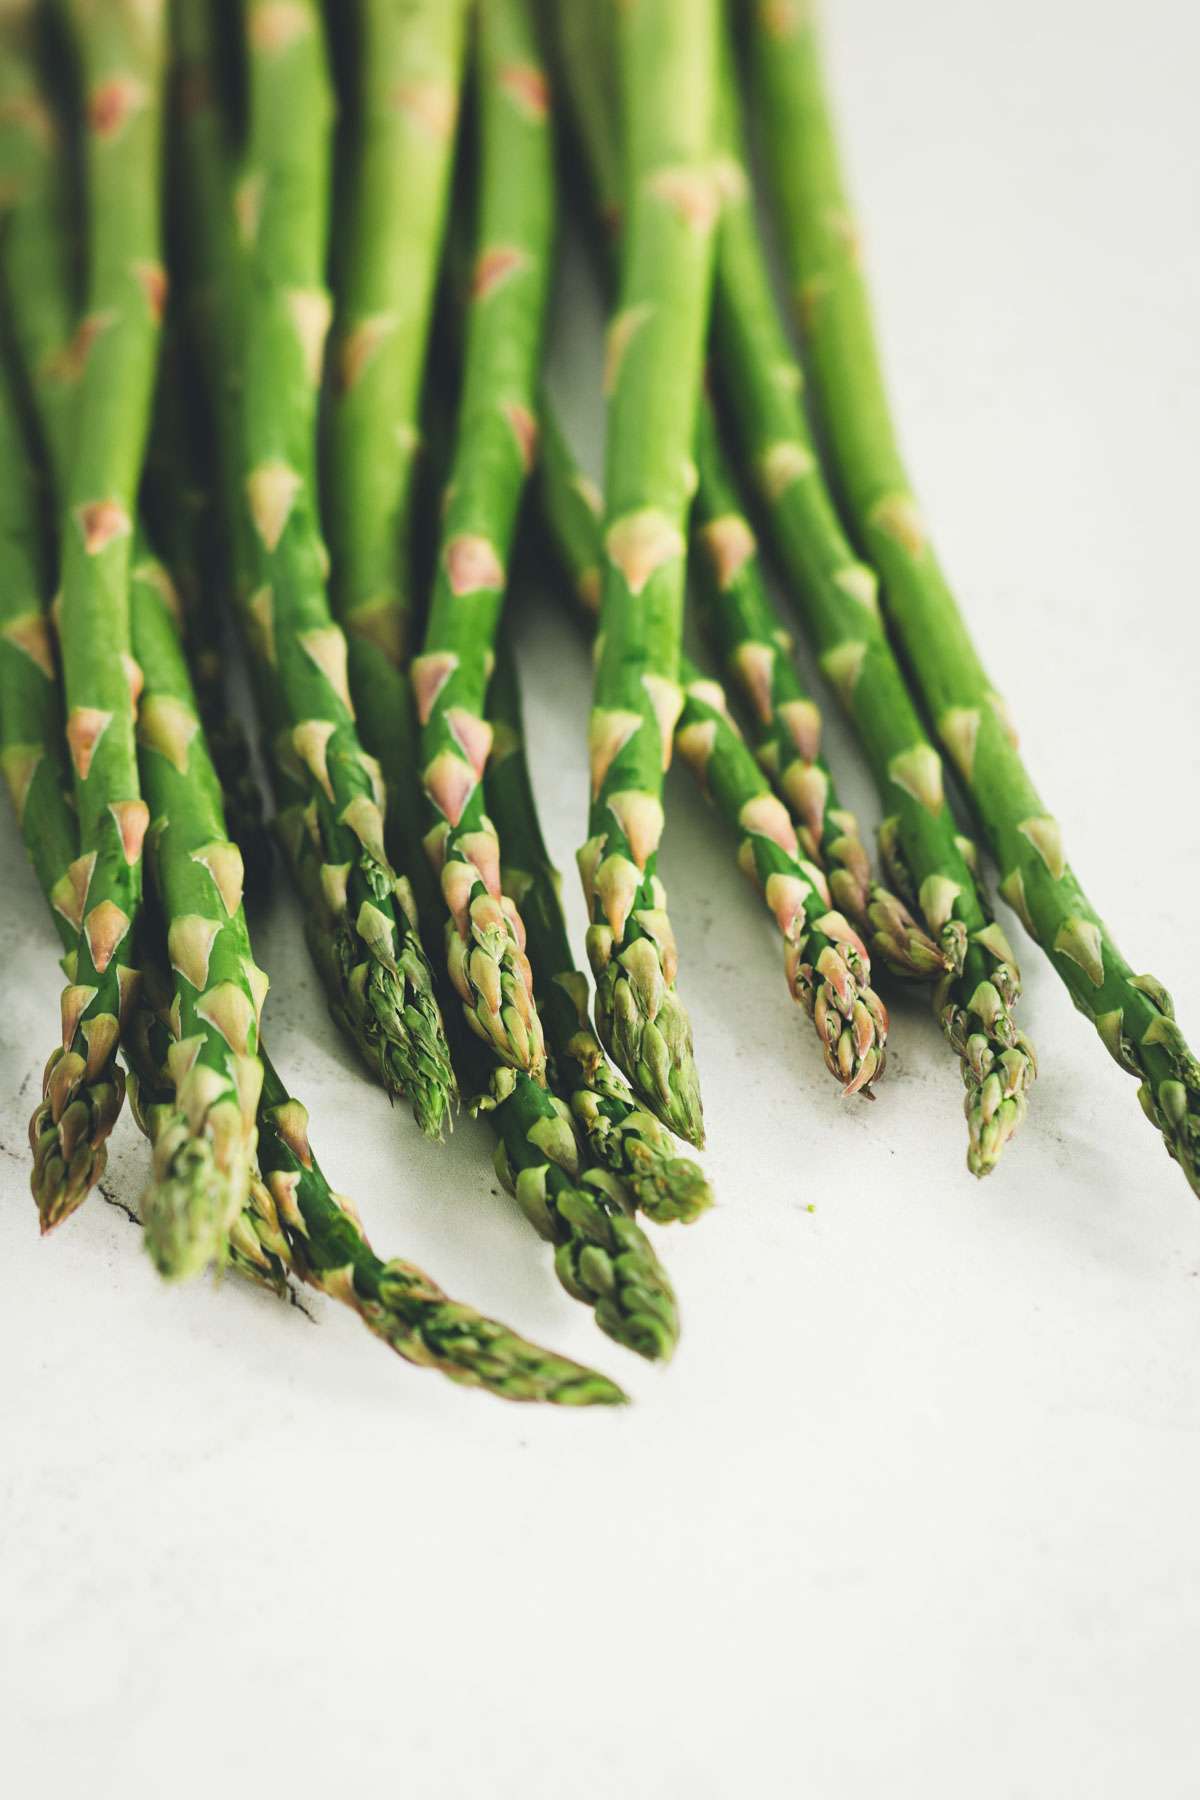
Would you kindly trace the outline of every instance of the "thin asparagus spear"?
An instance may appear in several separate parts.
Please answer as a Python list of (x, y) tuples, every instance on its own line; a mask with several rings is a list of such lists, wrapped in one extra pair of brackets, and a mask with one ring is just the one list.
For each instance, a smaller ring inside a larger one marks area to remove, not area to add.
[(242, 904), (244, 871), (241, 853), (226, 833), (220, 786), (202, 731), (172, 604), (173, 587), (162, 565), (148, 558), (132, 571), (134, 642), (145, 683), (137, 714), (141, 777), (152, 815), (149, 853), (167, 926), (166, 941), (173, 978), (173, 1025), (177, 1036), (167, 1061), (174, 1080), (174, 1106), (155, 1110), (153, 1183), (142, 1201), (147, 1250), (162, 1275), (182, 1279), (224, 1260), (229, 1234), (248, 1201), (263, 1067), (257, 1054), (259, 1023), (269, 981), (252, 956)]
[(629, 1087), (610, 1065), (590, 1024), (587, 979), (574, 965), (560, 897), (560, 880), (542, 835), (525, 748), (521, 701), (511, 643), (506, 635), (500, 641), (487, 704), (494, 737), (486, 777), (487, 804), (504, 848), (502, 887), (518, 906), (525, 925), (536, 996), (550, 1055), (550, 1087), (568, 1106), (594, 1163), (615, 1175), (635, 1205), (657, 1223), (695, 1220), (711, 1205), (712, 1195), (699, 1165), (679, 1155), (675, 1143), (660, 1122), (636, 1101)]
[(243, 856), (247, 902), (262, 903), (269, 893), (272, 863), (270, 834), (266, 827), (262, 792), (253, 767), (249, 740), (241, 719), (230, 708), (226, 682), (226, 649), (223, 643), (219, 553), (213, 542), (219, 530), (219, 514), (192, 421), (198, 407), (193, 372), (185, 367), (178, 307), (169, 307), (145, 486), (149, 534), (168, 568), (180, 602), (185, 648), (205, 737), (220, 781), (229, 834)]
[[(755, 537), (724, 454), (712, 401), (704, 394), (699, 405), (695, 457), (699, 480), (692, 528), (701, 553), (695, 558), (696, 590), (707, 631), (753, 720), (755, 753), (798, 826), (805, 856), (826, 870), (833, 901), (896, 975), (927, 980), (946, 971), (946, 958), (899, 898), (874, 878), (854, 815), (841, 805), (829, 767), (820, 753), (821, 714), (802, 684), (791, 652), (790, 636), (769, 593)], [(621, 218), (620, 176), (615, 125), (616, 97), (613, 75), (613, 15), (602, 6), (561, 8), (557, 16), (557, 45), (591, 196), (604, 226), (604, 248), (615, 247)], [(727, 104), (719, 87), (715, 130), (717, 150), (728, 149)], [(741, 190), (740, 170), (727, 157), (718, 168), (735, 193)]]
[(485, 715), (488, 674), (507, 581), (506, 572), (521, 497), (535, 446), (534, 408), (550, 267), (553, 224), (553, 173), (548, 131), (549, 98), (526, 0), (482, 0), (476, 39), (480, 133), (478, 238), (466, 334), (464, 382), (431, 603), (421, 654), (412, 664), (412, 684), (421, 729), (420, 758), (427, 809), (426, 847), (439, 866), (442, 895), (451, 918), (446, 940), (449, 972), (469, 1026), (499, 1061), (544, 1081), (545, 1048), (516, 909), (499, 891), (500, 847), (484, 806), (482, 779), (491, 739)]
[(753, 34), (753, 67), (775, 197), (783, 227), (785, 265), (800, 314), (833, 462), (856, 532), (883, 579), (883, 605), (935, 728), (964, 781), (1001, 871), (1000, 887), (1118, 1063), (1139, 1079), (1139, 1099), (1193, 1188), (1200, 1193), (1200, 1067), (1174, 1019), (1171, 1000), (1157, 979), (1132, 973), (1066, 862), (1059, 825), (1048, 813), (1022, 761), (1004, 703), (989, 681), (930, 542), (901, 458), (886, 394), (854, 228), (821, 74), (815, 28), (809, 14), (759, 6)]
[(439, 1136), (455, 1095), (453, 1074), (408, 886), (391, 868), (384, 845), (379, 770), (358, 739), (347, 681), (345, 637), (331, 619), (325, 591), (326, 554), (315, 509), (315, 430), (317, 394), (329, 299), (323, 283), (331, 97), (315, 0), (281, 6), (250, 0), (245, 16), (244, 44), (249, 95), (249, 135), (235, 185), (212, 86), (207, 26), (197, 7), (179, 11), (181, 163), (193, 230), (191, 281), (214, 403), (224, 499), (233, 528), (237, 603), (253, 659), (260, 710), (270, 730), (275, 769), (302, 773), (320, 842), (329, 936), (319, 958), (336, 1015), (387, 1091), (407, 1093), (421, 1129)]
[(699, 1145), (703, 1140), (702, 1110), (689, 1021), (675, 987), (677, 955), (656, 862), (663, 826), (662, 787), (682, 698), (678, 679), (685, 581), (686, 523), (695, 479), (691, 453), (707, 323), (717, 192), (710, 163), (717, 13), (714, 0), (645, 0), (620, 14), (622, 112), (628, 201), (618, 308), (609, 325), (607, 467), (600, 643), (589, 735), (591, 778), (590, 836), (578, 856), (591, 918), (586, 947), (596, 982), (596, 1021), (605, 1046), (645, 1103), (679, 1135)]
[(967, 1166), (978, 1176), (989, 1172), (1025, 1113), (1027, 1092), (1036, 1072), (1032, 1048), (1014, 1022), (1012, 1008), (1019, 993), (1019, 974), (1007, 939), (993, 919), (971, 858), (944, 798), (941, 763), (921, 724), (879, 618), (874, 576), (849, 545), (824, 480), (800, 399), (801, 376), (775, 303), (750, 198), (728, 45), (722, 61), (721, 108), (725, 203), (718, 243), (713, 325), (719, 371), (742, 458), (754, 479), (796, 601), (828, 677), (854, 724), (872, 768), (886, 815), (880, 838), (891, 883), (909, 905), (917, 907), (953, 968), (934, 987), (934, 1008), (962, 1064), (969, 1138)]
[[(115, 1054), (134, 979), (131, 955), (141, 892), (141, 852), (149, 813), (139, 791), (132, 724), (141, 677), (131, 651), (128, 578), (132, 524), (148, 422), (164, 282), (159, 253), (158, 154), (164, 26), (160, 12), (125, 3), (94, 11), (78, 3), (70, 9), (86, 85), (87, 189), (90, 223), (87, 319), (78, 346), (82, 364), (71, 469), (63, 490), (60, 631), (67, 701), (67, 737), (73, 766), (87, 879), (80, 897), (79, 939), (74, 978), (62, 995), (62, 1043), (47, 1063), (42, 1100), (32, 1119), (33, 1186), (43, 1230), (53, 1229), (81, 1203), (103, 1167), (101, 1151), (124, 1094)], [(30, 111), (10, 117), (10, 135), (32, 147), (47, 118), (34, 93)]]
[[(803, 852), (787, 812), (734, 724), (723, 689), (683, 656), (684, 704), (676, 730), (676, 745), (724, 817), (739, 834), (739, 864), (760, 889), (785, 941), (785, 968), (789, 991), (813, 1018), (827, 1066), (846, 1094), (867, 1093), (883, 1071), (888, 1021), (886, 1007), (870, 986), (870, 963), (865, 947), (847, 918), (835, 908), (824, 873)], [(545, 408), (538, 491), (551, 537), (582, 608), (594, 612), (597, 572), (601, 551), (597, 497), (576, 470), (561, 432)]]

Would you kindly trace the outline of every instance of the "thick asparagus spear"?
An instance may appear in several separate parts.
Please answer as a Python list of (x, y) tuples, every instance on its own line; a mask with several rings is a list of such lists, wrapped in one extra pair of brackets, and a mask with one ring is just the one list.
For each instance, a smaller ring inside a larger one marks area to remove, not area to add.
[(326, 522), (332, 558), (331, 593), (349, 645), (351, 679), (365, 739), (387, 736), (388, 700), (402, 681), (412, 644), (411, 541), (414, 467), (421, 447), (420, 407), (432, 305), (440, 258), (458, 117), (467, 11), (465, 0), (353, 0), (347, 20), (354, 52), (338, 183), (339, 206), (334, 228), (335, 312), (330, 351), (331, 374), (323, 475)]
[(621, 84), (627, 199), (618, 308), (609, 325), (608, 424), (600, 643), (589, 737), (591, 784), (590, 836), (578, 856), (592, 921), (586, 945), (597, 987), (596, 1017), (604, 1044), (644, 1101), (680, 1136), (703, 1142), (702, 1111), (689, 1021), (675, 987), (677, 954), (656, 865), (663, 824), (662, 787), (682, 698), (678, 677), (685, 581), (687, 517), (695, 481), (691, 453), (707, 320), (717, 193), (710, 161), (717, 13), (714, 0), (645, 0), (620, 14)]
[(252, 0), (244, 13), (249, 132), (235, 183), (214, 94), (206, 22), (197, 7), (179, 11), (181, 166), (192, 224), (191, 283), (215, 406), (224, 499), (233, 528), (237, 600), (254, 662), (258, 696), (277, 768), (302, 773), (320, 846), (329, 937), (319, 958), (337, 1015), (388, 1092), (406, 1092), (422, 1130), (439, 1135), (454, 1096), (452, 1070), (408, 886), (392, 871), (384, 846), (379, 771), (359, 741), (347, 682), (345, 638), (330, 616), (325, 590), (326, 554), (315, 506), (315, 429), (317, 394), (329, 299), (323, 284), (331, 101), (318, 9), (312, 0), (281, 6)]
[[(119, 1109), (124, 1086), (115, 1061), (122, 1023), (136, 976), (130, 960), (141, 893), (142, 844), (149, 816), (138, 785), (133, 725), (140, 675), (132, 653), (128, 582), (132, 523), (148, 425), (164, 279), (160, 261), (158, 155), (164, 22), (160, 11), (123, 1), (97, 12), (79, 3), (71, 9), (84, 75), (89, 219), (87, 318), (76, 347), (81, 365), (73, 454), (62, 497), (60, 630), (67, 700), (67, 736), (75, 777), (86, 878), (79, 902), (79, 938), (74, 977), (62, 996), (62, 1043), (47, 1063), (42, 1101), (32, 1118), (33, 1186), (44, 1231), (56, 1226), (78, 1206), (104, 1166), (100, 1150)], [(10, 116), (10, 130), (32, 147), (47, 118), (34, 93), (30, 112)]]
[[(683, 656), (684, 704), (676, 730), (676, 746), (739, 838), (739, 864), (760, 889), (785, 941), (785, 969), (789, 990), (814, 1020), (828, 1068), (847, 1094), (867, 1093), (884, 1068), (888, 1020), (885, 1005), (870, 985), (870, 963), (865, 946), (846, 917), (835, 906), (823, 871), (804, 853), (787, 812), (731, 718), (723, 689)], [(538, 493), (552, 540), (581, 607), (594, 613), (597, 573), (601, 551), (598, 499), (574, 465), (561, 431), (545, 407)]]
[[(819, 752), (822, 724), (819, 709), (801, 683), (791, 651), (791, 638), (769, 593), (754, 532), (743, 511), (737, 485), (725, 458), (712, 401), (704, 394), (698, 412), (695, 458), (699, 479), (692, 525), (700, 553), (695, 559), (696, 590), (708, 632), (753, 721), (755, 753), (798, 826), (805, 856), (825, 869), (834, 902), (893, 971), (905, 978), (930, 979), (946, 970), (946, 958), (896, 895), (874, 879), (854, 815), (841, 805), (829, 767)], [(604, 249), (614, 250), (621, 220), (621, 185), (615, 119), (613, 13), (603, 6), (561, 8), (555, 37), (590, 196), (604, 226)], [(728, 147), (728, 111), (719, 88), (715, 130), (717, 151)], [(736, 195), (743, 185), (740, 170), (727, 159), (718, 163), (719, 174)]]
[(1059, 826), (1049, 815), (1017, 751), (1006, 708), (989, 681), (932, 546), (909, 484), (890, 415), (855, 232), (821, 73), (813, 19), (804, 11), (759, 6), (753, 32), (753, 68), (789, 279), (797, 303), (833, 462), (857, 534), (882, 577), (884, 610), (908, 662), (922, 700), (973, 801), (1001, 871), (1000, 887), (1118, 1063), (1138, 1078), (1142, 1106), (1195, 1190), (1200, 1191), (1200, 1067), (1181, 1034), (1168, 995), (1156, 979), (1131, 972), (1066, 862)]
[(480, 138), (478, 233), (466, 335), (464, 381), (430, 610), (421, 655), (412, 662), (413, 689), (421, 730), (420, 762), (428, 805), (426, 846), (440, 868), (441, 889), (449, 915), (447, 963), (468, 1024), (500, 1061), (543, 1081), (546, 1050), (515, 909), (499, 892), (500, 847), (484, 806), (482, 779), (491, 739), (485, 716), (487, 683), (519, 504), (535, 445), (534, 411), (553, 231), (553, 175), (548, 129), (549, 99), (527, 0), (483, 0), (478, 17), (477, 50)]
[(594, 1163), (615, 1175), (636, 1205), (657, 1223), (695, 1220), (711, 1203), (712, 1196), (700, 1167), (682, 1156), (663, 1125), (636, 1101), (629, 1087), (610, 1065), (590, 1024), (587, 979), (574, 965), (560, 898), (560, 880), (542, 835), (525, 748), (521, 702), (512, 648), (506, 636), (500, 641), (487, 704), (494, 737), (486, 777), (487, 802), (504, 848), (502, 887), (518, 906), (525, 926), (537, 1002), (550, 1052), (550, 1088), (566, 1102)]

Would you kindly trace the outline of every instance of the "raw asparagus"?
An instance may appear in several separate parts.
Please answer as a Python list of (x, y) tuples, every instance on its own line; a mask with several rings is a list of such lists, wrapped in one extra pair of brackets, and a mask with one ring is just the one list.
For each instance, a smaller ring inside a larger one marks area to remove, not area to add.
[(798, 307), (832, 459), (856, 531), (883, 579), (883, 607), (937, 731), (970, 795), (1001, 872), (1000, 890), (1041, 947), (1116, 1061), (1138, 1079), (1141, 1104), (1195, 1191), (1200, 1191), (1200, 1068), (1175, 1021), (1170, 998), (1156, 978), (1133, 974), (1067, 864), (1058, 823), (1046, 809), (1019, 755), (1005, 704), (988, 679), (956, 601), (935, 556), (899, 452), (874, 337), (868, 296), (819, 63), (815, 29), (808, 11), (759, 5), (753, 33), (753, 67), (789, 280)]
[(538, 55), (528, 0), (482, 0), (476, 38), (480, 136), (478, 230), (465, 343), (464, 382), (430, 609), (421, 655), (412, 662), (412, 686), (419, 720), (422, 781), (428, 804), (426, 847), (439, 869), (442, 894), (450, 917), (446, 938), (448, 969), (468, 1024), (501, 1062), (543, 1081), (546, 1054), (518, 914), (499, 889), (500, 847), (484, 806), (482, 779), (491, 740), (485, 716), (487, 683), (520, 498), (535, 450), (535, 402), (550, 265), (554, 211), (548, 89)]
[[(498, 1139), (495, 1164), (498, 1176), (540, 1234), (555, 1246), (555, 1272), (569, 1294), (591, 1307), (599, 1327), (618, 1342), (650, 1359), (667, 1359), (678, 1338), (678, 1320), (673, 1292), (644, 1233), (626, 1213), (625, 1191), (605, 1167), (587, 1166), (567, 1106), (526, 1072), (498, 1062), (481, 1040), (451, 1018), (456, 1060), (466, 1091), (476, 1096), (472, 1108), (490, 1121)], [(320, 907), (319, 867), (300, 792), (280, 808), (279, 825), (288, 858), (313, 910)], [(419, 891), (428, 917), (439, 903), (431, 872), (424, 878), (430, 892)]]
[(606, 488), (600, 642), (589, 736), (591, 783), (590, 836), (577, 857), (592, 918), (586, 945), (597, 988), (596, 1018), (603, 1043), (640, 1096), (680, 1137), (703, 1143), (702, 1110), (689, 1020), (675, 987), (677, 953), (656, 864), (663, 826), (662, 788), (682, 699), (679, 671), (686, 561), (686, 523), (696, 476), (691, 456), (707, 319), (717, 194), (710, 161), (717, 13), (714, 0), (644, 0), (619, 15), (620, 63), (627, 201), (618, 307), (608, 327)]
[(439, 1136), (455, 1096), (453, 1074), (408, 886), (391, 868), (384, 846), (380, 770), (358, 739), (347, 679), (345, 637), (331, 617), (325, 592), (326, 556), (315, 505), (315, 433), (317, 393), (330, 302), (323, 284), (331, 98), (318, 8), (312, 0), (281, 6), (250, 0), (244, 34), (249, 120), (246, 147), (235, 172), (215, 98), (206, 25), (199, 8), (179, 11), (181, 172), (193, 227), (190, 277), (197, 336), (208, 361), (222, 468), (222, 490), (233, 531), (238, 606), (255, 667), (256, 689), (277, 772), (302, 773), (321, 853), (329, 937), (319, 956), (336, 1015), (388, 1092), (406, 1092), (422, 1130)]
[(921, 724), (879, 618), (875, 576), (849, 545), (823, 477), (800, 399), (801, 375), (775, 302), (751, 202), (728, 45), (722, 60), (721, 123), (725, 201), (718, 244), (713, 323), (721, 385), (746, 467), (751, 470), (791, 586), (825, 673), (847, 709), (872, 766), (886, 816), (880, 838), (892, 887), (921, 915), (952, 967), (934, 987), (934, 1005), (948, 1038), (961, 1059), (968, 1126), (968, 1168), (986, 1175), (1022, 1118), (1036, 1067), (1031, 1047), (1012, 1017), (1020, 978), (1008, 940), (994, 920), (944, 796), (941, 761)]
[[(86, 317), (78, 341), (78, 398), (70, 472), (62, 493), (60, 633), (67, 703), (66, 732), (75, 778), (86, 879), (79, 901), (79, 939), (73, 979), (62, 995), (62, 1043), (47, 1063), (42, 1100), (32, 1119), (33, 1185), (43, 1229), (50, 1230), (79, 1206), (103, 1166), (100, 1150), (120, 1108), (123, 1086), (115, 1056), (135, 976), (130, 957), (141, 894), (142, 844), (149, 816), (138, 785), (133, 726), (140, 676), (131, 648), (128, 579), (131, 535), (151, 402), (157, 335), (166, 284), (160, 260), (158, 155), (165, 25), (161, 10), (123, 0), (98, 12), (76, 0), (70, 10), (85, 83), (87, 190), (90, 223)], [(46, 127), (46, 114), (34, 94), (30, 110), (8, 122), (30, 142)]]
[(613, 1173), (638, 1208), (657, 1223), (692, 1221), (710, 1206), (712, 1195), (699, 1165), (681, 1155), (662, 1123), (638, 1103), (626, 1083), (610, 1065), (590, 1023), (587, 979), (574, 965), (560, 897), (560, 882), (541, 830), (525, 748), (521, 701), (511, 643), (506, 636), (500, 641), (487, 704), (494, 737), (486, 777), (486, 800), (504, 849), (501, 886), (519, 908), (525, 926), (538, 1008), (544, 1024), (550, 1057), (550, 1087), (567, 1105), (594, 1164)]
[[(929, 980), (945, 971), (947, 959), (896, 895), (874, 879), (854, 815), (841, 805), (827, 764), (820, 754), (821, 713), (803, 687), (791, 651), (791, 638), (768, 591), (754, 531), (743, 511), (737, 485), (722, 449), (714, 406), (706, 393), (699, 404), (695, 458), (699, 479), (692, 526), (700, 554), (695, 558), (696, 589), (706, 628), (753, 721), (755, 753), (798, 826), (805, 856), (825, 869), (833, 900), (895, 974)], [(603, 6), (563, 8), (557, 15), (556, 42), (584, 167), (584, 185), (603, 225), (604, 273), (609, 276), (620, 226), (621, 194), (615, 115), (613, 13)], [(738, 192), (742, 184), (741, 170), (727, 158), (718, 164), (718, 174)], [(727, 145), (728, 125), (719, 89), (716, 131), (717, 150)]]
[[(739, 864), (760, 889), (785, 941), (785, 968), (789, 991), (813, 1018), (828, 1069), (842, 1085), (844, 1094), (867, 1093), (884, 1068), (888, 1021), (886, 1007), (870, 985), (870, 959), (860, 937), (834, 904), (824, 873), (804, 854), (787, 812), (733, 722), (721, 684), (708, 678), (683, 656), (684, 704), (676, 730), (676, 746), (739, 837)], [(597, 570), (601, 553), (598, 498), (573, 464), (564, 437), (546, 407), (543, 414), (543, 447), (539, 473), (539, 495), (552, 541), (583, 608), (594, 613)]]

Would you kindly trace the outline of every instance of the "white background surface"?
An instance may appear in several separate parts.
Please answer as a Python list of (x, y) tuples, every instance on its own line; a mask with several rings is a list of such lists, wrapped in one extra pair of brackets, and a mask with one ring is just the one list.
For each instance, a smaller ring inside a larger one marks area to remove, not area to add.
[[(379, 1248), (416, 1257), (455, 1291), (619, 1377), (637, 1401), (620, 1415), (516, 1410), (399, 1365), (347, 1313), (313, 1296), (315, 1322), (237, 1285), (165, 1291), (122, 1214), (96, 1197), (56, 1239), (39, 1244), (26, 1188), (25, 1125), (58, 1008), (51, 935), (7, 814), (0, 822), (4, 1012), (0, 1058), (0, 1702), (9, 1793), (25, 1797), (403, 1792), (423, 1800), (590, 1800), (790, 1794), (822, 1797), (1192, 1797), (1200, 1784), (1194, 1681), (1200, 1646), (1200, 1216), (1118, 1072), (1030, 946), (1023, 1017), (1043, 1060), (1028, 1124), (986, 1186), (965, 1176), (957, 1070), (918, 1003), (895, 1004), (891, 1066), (875, 1106), (838, 1104), (805, 1021), (784, 994), (778, 949), (684, 772), (674, 776), (666, 869), (704, 1077), (719, 1212), (658, 1240), (684, 1306), (685, 1342), (665, 1374), (613, 1348), (553, 1282), (547, 1252), (488, 1176), (485, 1133), (466, 1121), (441, 1152), (362, 1080), (324, 1018), (289, 902), (280, 899), (261, 938), (276, 1056), (312, 1109), (314, 1144), (336, 1184), (357, 1196)], [(1133, 961), (1160, 974), (1200, 1032), (1194, 900), (1200, 880), (1196, 714), (1200, 235), (1197, 13), (1181, 4), (845, 0), (829, 7), (830, 48), (899, 412), (926, 510), (1078, 867)], [(585, 662), (566, 626), (540, 608), (522, 629), (544, 810), (563, 866), (583, 831)], [(575, 288), (556, 373), (578, 419), (594, 415), (591, 316)], [(127, 1119), (115, 1138), (108, 1190), (135, 1199), (145, 1156)], [(853, 755), (837, 759), (869, 822), (877, 815)]]

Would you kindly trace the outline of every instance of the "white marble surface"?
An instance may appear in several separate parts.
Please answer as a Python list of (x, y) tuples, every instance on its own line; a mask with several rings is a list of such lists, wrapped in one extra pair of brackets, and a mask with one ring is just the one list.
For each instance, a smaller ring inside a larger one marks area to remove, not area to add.
[[(965, 1176), (957, 1075), (932, 1022), (914, 1003), (895, 1006), (892, 1067), (875, 1106), (839, 1106), (722, 834), (678, 773), (666, 865), (705, 1080), (719, 1212), (660, 1241), (683, 1301), (686, 1335), (675, 1366), (660, 1374), (610, 1346), (552, 1281), (547, 1253), (488, 1176), (483, 1133), (469, 1123), (439, 1152), (362, 1080), (327, 1025), (286, 900), (261, 935), (278, 1059), (311, 1105), (321, 1159), (361, 1204), (380, 1247), (424, 1261), (446, 1285), (617, 1375), (637, 1399), (624, 1413), (582, 1416), (514, 1410), (397, 1365), (337, 1306), (314, 1299), (311, 1319), (239, 1287), (160, 1288), (123, 1214), (97, 1197), (55, 1241), (38, 1243), (26, 1190), (24, 1133), (60, 985), (46, 925), (7, 815), (0, 819), (5, 1006), (0, 1054), (0, 1709), (9, 1792), (24, 1799), (375, 1792), (385, 1780), (421, 1800), (728, 1799), (752, 1791), (856, 1800), (881, 1795), (1185, 1800), (1200, 1784), (1193, 1678), (1200, 1647), (1200, 1216), (1117, 1072), (1031, 948), (1023, 1013), (1044, 1065), (1027, 1127), (986, 1186)], [(918, 7), (845, 0), (829, 9), (836, 72), (900, 415), (929, 514), (1078, 866), (1133, 960), (1160, 973), (1200, 1032), (1194, 898), (1200, 879), (1195, 672), (1200, 660), (1195, 554), (1200, 292), (1196, 12), (1167, 0), (1099, 9), (1083, 0), (930, 0)], [(564, 866), (581, 831), (586, 669), (569, 630), (540, 608), (522, 632), (545, 814)], [(556, 369), (578, 420), (595, 415), (586, 300), (576, 290)], [(137, 1195), (144, 1151), (123, 1121), (106, 1186), (115, 1198)], [(876, 818), (859, 766), (845, 755), (846, 788)]]

